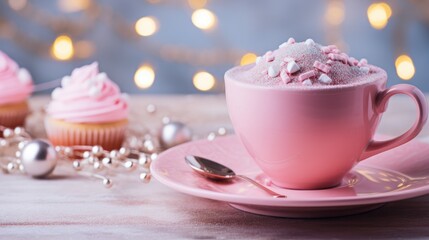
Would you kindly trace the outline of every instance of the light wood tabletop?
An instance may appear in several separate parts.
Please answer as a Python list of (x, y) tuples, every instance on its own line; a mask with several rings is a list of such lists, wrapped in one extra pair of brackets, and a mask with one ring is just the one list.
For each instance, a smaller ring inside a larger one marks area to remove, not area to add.
[[(147, 184), (139, 182), (137, 172), (115, 178), (115, 185), (109, 189), (104, 188), (100, 182), (70, 173), (58, 170), (48, 179), (35, 180), (20, 174), (0, 174), (0, 239), (7, 239), (165, 239), (272, 239), (283, 238), (292, 239), (339, 238), (343, 239), (384, 238), (429, 238), (429, 196), (421, 197), (389, 203), (382, 207), (367, 213), (344, 217), (319, 219), (290, 219), (261, 216), (239, 211), (224, 203), (186, 195), (175, 191), (154, 180)], [(132, 127), (155, 131), (161, 124), (162, 117), (167, 116), (173, 119), (185, 122), (197, 135), (203, 137), (220, 127), (231, 129), (225, 102), (225, 95), (177, 95), (131, 96), (131, 117)], [(417, 110), (407, 97), (398, 96), (393, 98), (378, 130), (382, 134), (397, 135), (407, 129), (413, 122)], [(45, 137), (42, 121), (43, 109), (49, 98), (45, 96), (37, 96), (30, 100), (33, 113), (28, 119), (27, 129), (35, 136)], [(429, 127), (427, 124), (418, 138), (429, 142)], [(154, 104), (157, 108), (155, 114), (150, 114), (145, 111), (147, 104)]]

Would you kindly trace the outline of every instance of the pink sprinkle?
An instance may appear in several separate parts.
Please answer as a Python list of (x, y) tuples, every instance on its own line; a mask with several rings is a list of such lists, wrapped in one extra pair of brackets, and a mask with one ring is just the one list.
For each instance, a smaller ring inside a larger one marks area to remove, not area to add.
[(313, 65), (313, 67), (314, 67), (319, 70), (325, 73), (329, 73), (331, 69), (331, 67), (320, 62), (316, 60)]
[(293, 38), (289, 38), (287, 42), (289, 44), (294, 44), (295, 43), (295, 39)]
[(326, 63), (327, 65), (331, 65), (335, 62), (330, 59), (328, 59)]
[(316, 72), (315, 70), (312, 70), (308, 71), (304, 73), (301, 74), (298, 78), (298, 80), (302, 82), (303, 81), (305, 80), (316, 76)]
[(334, 49), (332, 49), (332, 53), (334, 53), (339, 54), (340, 52), (340, 50), (336, 48)]
[(348, 64), (351, 66), (356, 66), (358, 64), (358, 60), (354, 59), (356, 58), (350, 57), (348, 59)]
[(285, 84), (290, 83), (292, 80), (288, 74), (287, 74), (286, 70), (282, 70), (280, 74), (280, 76), (282, 80)]
[(280, 63), (280, 66), (283, 67), (287, 65), (287, 62), (284, 62), (284, 61)]
[(334, 49), (336, 49), (338, 48), (334, 45), (328, 45), (330, 46), (325, 46), (321, 47), (322, 53), (323, 51), (326, 55), (326, 53), (329, 53), (333, 52)]
[(331, 54), (328, 54), (329, 59), (336, 61), (340, 61), (344, 63), (347, 63), (348, 58), (344, 55), (337, 54), (333, 53), (329, 53)]

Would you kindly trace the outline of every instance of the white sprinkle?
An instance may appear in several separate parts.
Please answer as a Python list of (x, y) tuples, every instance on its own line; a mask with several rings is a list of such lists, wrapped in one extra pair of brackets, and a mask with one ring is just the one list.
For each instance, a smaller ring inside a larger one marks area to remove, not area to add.
[(280, 76), (283, 82), (286, 84), (290, 82), (291, 82), (292, 79), (289, 77), (286, 71), (287, 70), (282, 70), (280, 74)]
[(298, 64), (294, 61), (290, 61), (287, 66), (287, 72), (291, 74), (292, 74), (300, 70), (300, 68)]
[(368, 74), (370, 70), (370, 68), (368, 67), (360, 67), (360, 69), (364, 74)]
[(93, 86), (89, 89), (88, 94), (91, 98), (92, 97), (98, 96), (101, 92), (100, 88), (95, 86)]
[(104, 72), (97, 74), (95, 78), (96, 81), (100, 81), (100, 82), (104, 81), (108, 78), (106, 73)]
[(313, 84), (312, 83), (310, 79), (307, 79), (303, 81), (302, 84), (305, 85), (309, 86)]
[(0, 54), (0, 70), (4, 70), (7, 66), (7, 62), (4, 56)]
[(259, 64), (262, 59), (261, 55), (260, 57), (259, 55), (256, 59), (256, 64)]
[(329, 76), (325, 74), (321, 74), (318, 79), (318, 81), (319, 81), (325, 84), (329, 84), (333, 81), (332, 80)]
[(71, 84), (72, 80), (73, 79), (69, 76), (64, 76), (61, 81), (61, 85), (62, 87), (66, 87)]
[(280, 70), (278, 66), (272, 65), (274, 66), (270, 66), (268, 70), (268, 75), (271, 77), (277, 77), (279, 74)]
[(306, 45), (311, 46), (315, 44), (315, 42), (311, 39), (307, 39), (305, 42)]
[(51, 95), (52, 99), (58, 99), (61, 93), (62, 89), (58, 87), (59, 88), (55, 88), (52, 92)]
[(279, 49), (287, 46), (288, 45), (290, 44), (287, 42), (282, 43), (280, 46), (279, 44)]
[(20, 68), (18, 72), (18, 78), (21, 83), (26, 84), (31, 82), (31, 76), (27, 70), (28, 69), (22, 68)]

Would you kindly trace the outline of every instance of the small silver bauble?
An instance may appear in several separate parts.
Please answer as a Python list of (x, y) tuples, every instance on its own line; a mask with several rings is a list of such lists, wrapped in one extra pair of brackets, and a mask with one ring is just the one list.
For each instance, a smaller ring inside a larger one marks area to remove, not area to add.
[(46, 176), (50, 174), (54, 169), (56, 165), (57, 161), (56, 152), (54, 148), (49, 142), (43, 140), (34, 140), (30, 141), (25, 145), (21, 151), (21, 163), (23, 166), (26, 173), (33, 177), (37, 178), (41, 178)]
[(182, 143), (190, 141), (192, 138), (192, 133), (190, 129), (183, 123), (179, 122), (174, 122), (174, 121), (166, 124), (162, 127), (160, 135), (160, 141), (163, 148), (169, 148), (177, 145)]
[(141, 173), (139, 176), (140, 180), (145, 183), (146, 183), (150, 182), (151, 178), (151, 174), (149, 173)]

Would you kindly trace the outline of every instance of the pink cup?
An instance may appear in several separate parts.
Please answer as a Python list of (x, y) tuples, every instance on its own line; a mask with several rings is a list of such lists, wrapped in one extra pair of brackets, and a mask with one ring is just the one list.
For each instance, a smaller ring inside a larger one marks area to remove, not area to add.
[[(402, 84), (396, 85), (386, 89), (387, 76), (381, 73), (379, 78), (373, 81), (359, 84), (333, 88), (281, 88), (258, 86), (236, 80), (233, 76), (239, 67), (230, 70), (225, 74), (226, 98), (230, 117), (236, 133), (247, 150), (262, 170), (277, 186), (295, 189), (318, 189), (332, 187), (338, 185), (347, 172), (357, 163), (367, 158), (405, 143), (417, 136), (427, 120), (428, 113), (426, 100), (422, 92), (412, 85)], [(386, 109), (389, 98), (396, 94), (405, 94), (411, 97), (418, 107), (418, 114), (416, 122), (408, 131), (398, 137), (385, 141), (374, 141), (373, 137), (382, 115)]]

